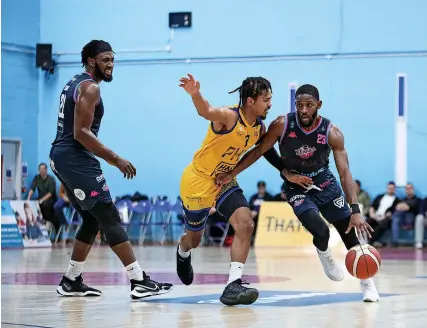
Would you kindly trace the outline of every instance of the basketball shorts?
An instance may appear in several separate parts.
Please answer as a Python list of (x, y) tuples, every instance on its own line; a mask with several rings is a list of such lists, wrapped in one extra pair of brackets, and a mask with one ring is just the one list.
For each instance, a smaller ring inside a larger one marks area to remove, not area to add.
[(72, 205), (77, 205), (83, 210), (89, 210), (93, 208), (97, 202), (102, 202), (107, 203), (112, 202), (110, 192), (98, 160), (90, 153), (84, 150), (71, 147), (52, 147), (50, 154), (50, 165), (52, 170), (59, 180), (63, 183), (69, 198)]
[(223, 216), (229, 219), (236, 209), (243, 207), (249, 207), (241, 189), (235, 180), (219, 188), (212, 177), (208, 177), (196, 171), (191, 164), (185, 168), (182, 176), (180, 186), (180, 194), (183, 204), (184, 216), (186, 228), (191, 231), (199, 231), (205, 228), (210, 209), (213, 207)]
[(307, 190), (301, 187), (294, 185), (290, 186), (285, 184), (285, 192), (287, 200), (297, 217), (301, 216), (306, 211), (310, 209), (321, 213), (322, 216), (330, 223), (336, 222), (350, 216), (351, 212), (348, 202), (347, 202), (342, 190), (334, 178), (331, 178), (322, 184), (324, 187), (320, 187), (321, 190), (315, 189)]

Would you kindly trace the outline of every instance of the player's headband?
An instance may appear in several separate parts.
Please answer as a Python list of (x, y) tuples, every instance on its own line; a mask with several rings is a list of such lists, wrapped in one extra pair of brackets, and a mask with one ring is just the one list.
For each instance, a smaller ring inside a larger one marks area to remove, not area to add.
[(96, 56), (97, 54), (109, 51), (113, 51), (111, 46), (108, 42), (102, 41), (100, 41), (96, 43), (94, 47), (94, 51), (93, 56)]

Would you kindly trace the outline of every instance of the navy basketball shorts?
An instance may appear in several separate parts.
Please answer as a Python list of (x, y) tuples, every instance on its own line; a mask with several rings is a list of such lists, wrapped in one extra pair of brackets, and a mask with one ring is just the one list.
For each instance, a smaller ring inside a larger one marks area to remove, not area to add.
[(93, 208), (97, 202), (101, 202), (108, 203), (112, 201), (109, 189), (100, 166), (100, 162), (90, 153), (83, 149), (78, 149), (71, 147), (52, 147), (50, 154), (50, 165), (52, 170), (57, 177), (64, 185), (72, 205), (79, 205), (82, 210), (89, 210)]
[(321, 213), (321, 214), (329, 223), (333, 223), (348, 217), (351, 215), (351, 211), (348, 202), (347, 202), (342, 190), (336, 183), (335, 186), (331, 186), (323, 190), (318, 190), (312, 189), (308, 191), (300, 187), (285, 187), (286, 197), (296, 216), (299, 217), (307, 210), (314, 210)]
[[(242, 207), (250, 208), (241, 188), (239, 186), (234, 180), (222, 187), (215, 200), (215, 208), (220, 215), (229, 220), (236, 210)], [(197, 211), (190, 211), (183, 207), (186, 229), (195, 232), (205, 229), (209, 215), (210, 208)]]

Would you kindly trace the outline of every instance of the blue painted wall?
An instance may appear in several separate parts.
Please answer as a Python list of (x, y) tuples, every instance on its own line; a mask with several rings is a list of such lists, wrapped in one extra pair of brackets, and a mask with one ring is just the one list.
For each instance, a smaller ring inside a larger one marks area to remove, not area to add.
[(39, 80), (39, 72), (35, 67), (35, 55), (31, 54), (40, 36), (40, 0), (2, 0), (1, 20), (2, 56), (1, 60), (2, 70), (1, 80), (2, 84), (2, 95), (1, 100), (2, 116), (1, 120), (2, 130), (2, 138), (20, 138), (23, 143), (23, 160), (27, 162), (30, 177), (36, 173), (38, 168), (38, 146)]
[[(274, 90), (273, 105), (268, 122), (288, 109), (288, 82), (312, 83), (318, 86), (324, 103), (321, 113), (331, 118), (345, 133), (352, 171), (371, 194), (382, 192), (387, 181), (394, 178), (394, 129), (396, 72), (408, 73), (409, 136), (409, 177), (423, 193), (427, 193), (427, 176), (424, 171), (427, 154), (426, 130), (424, 122), (424, 94), (427, 87), (427, 58), (409, 54), (398, 57), (384, 57), (396, 52), (427, 50), (427, 22), (423, 17), (427, 4), (414, 0), (404, 2), (396, 0), (360, 1), (331, 0), (326, 3), (314, 0), (304, 1), (268, 1), (261, 6), (258, 1), (248, 0), (224, 1), (209, 3), (191, 0), (182, 5), (170, 0), (160, 2), (128, 0), (125, 7), (121, 2), (108, 0), (102, 2), (41, 0), (40, 41), (53, 43), (55, 52), (72, 52), (58, 57), (60, 65), (54, 77), (42, 85), (40, 91), (39, 160), (46, 160), (55, 132), (59, 93), (65, 82), (74, 74), (81, 71), (78, 54), (82, 46), (92, 38), (108, 39), (117, 51), (113, 83), (101, 85), (107, 113), (99, 136), (103, 142), (121, 155), (133, 161), (138, 170), (138, 177), (131, 181), (124, 180), (118, 170), (108, 165), (103, 166), (113, 194), (123, 194), (137, 190), (151, 194), (166, 194), (174, 198), (178, 193), (181, 173), (202, 141), (209, 123), (198, 117), (190, 99), (177, 85), (180, 76), (191, 71), (201, 82), (203, 94), (216, 106), (237, 102), (236, 95), (227, 95), (228, 91), (238, 86), (247, 75), (261, 75), (271, 80)], [(156, 48), (163, 49), (169, 36), (168, 11), (193, 11), (193, 29), (175, 31), (171, 52), (123, 53), (124, 49)], [(265, 179), (272, 193), (277, 192), (281, 183), (277, 174), (263, 159), (240, 176), (239, 180), (248, 195), (254, 192), (257, 179)], [(189, 65), (182, 58), (213, 57), (246, 56), (238, 61), (220, 63), (209, 60)], [(254, 56), (282, 55), (297, 55), (293, 60), (246, 61)], [(348, 56), (329, 60), (324, 57), (303, 57), (309, 54), (342, 54), (357, 53), (361, 56)]]

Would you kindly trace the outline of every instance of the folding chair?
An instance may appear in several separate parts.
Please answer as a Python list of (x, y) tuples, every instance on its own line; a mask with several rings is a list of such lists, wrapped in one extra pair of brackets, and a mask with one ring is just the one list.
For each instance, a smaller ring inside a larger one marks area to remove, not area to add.
[[(172, 206), (168, 200), (157, 199), (153, 206), (153, 214), (154, 216), (152, 222), (152, 226), (161, 226), (160, 237), (160, 244), (163, 245), (167, 236), (171, 220), (172, 214)], [(155, 241), (154, 233), (153, 235), (153, 241)]]
[[(217, 222), (211, 223), (207, 226), (210, 228), (205, 230), (205, 237), (207, 236), (209, 246), (211, 243), (212, 245), (212, 243), (221, 247), (224, 245), (225, 240), (227, 236), (230, 225), (229, 221), (225, 222), (226, 221), (222, 222), (221, 221)], [(219, 229), (222, 233), (222, 235), (218, 237), (212, 237), (211, 235), (211, 231), (212, 227), (215, 227)]]
[[(75, 239), (75, 235), (77, 232), (83, 221), (79, 213), (73, 208), (73, 214), (71, 217), (71, 221), (68, 227), (67, 236), (68, 239)], [(73, 232), (74, 233), (70, 233), (71, 229), (74, 225), (75, 228)]]
[(69, 228), (73, 220), (76, 211), (72, 206), (68, 206), (61, 209), (64, 215), (66, 222), (62, 222), (55, 237), (55, 238), (54, 242), (57, 243), (59, 238), (61, 235), (61, 233), (64, 233), (62, 237), (63, 242), (67, 239), (68, 235)]
[(120, 215), (121, 220), (124, 225), (128, 225), (132, 217), (133, 211), (133, 204), (131, 200), (127, 199), (123, 199), (115, 203), (115, 205)]
[[(172, 205), (171, 212), (171, 227), (172, 225), (171, 234), (171, 238), (173, 242), (175, 242), (174, 235), (174, 228), (175, 226), (179, 227), (179, 235), (181, 236), (184, 231), (185, 233), (185, 226), (182, 221), (178, 217), (179, 215), (182, 216), (184, 215), (182, 201), (180, 197), (177, 197), (177, 199), (174, 205)], [(173, 215), (175, 214), (176, 219), (174, 222), (173, 218)]]
[[(143, 245), (145, 238), (148, 226), (149, 226), (152, 213), (152, 209), (153, 207), (150, 201), (148, 200), (143, 200), (133, 207), (132, 221), (136, 221), (139, 226), (138, 243), (139, 245)], [(138, 220), (133, 218), (137, 215), (142, 217)], [(131, 220), (130, 223), (131, 225)]]

